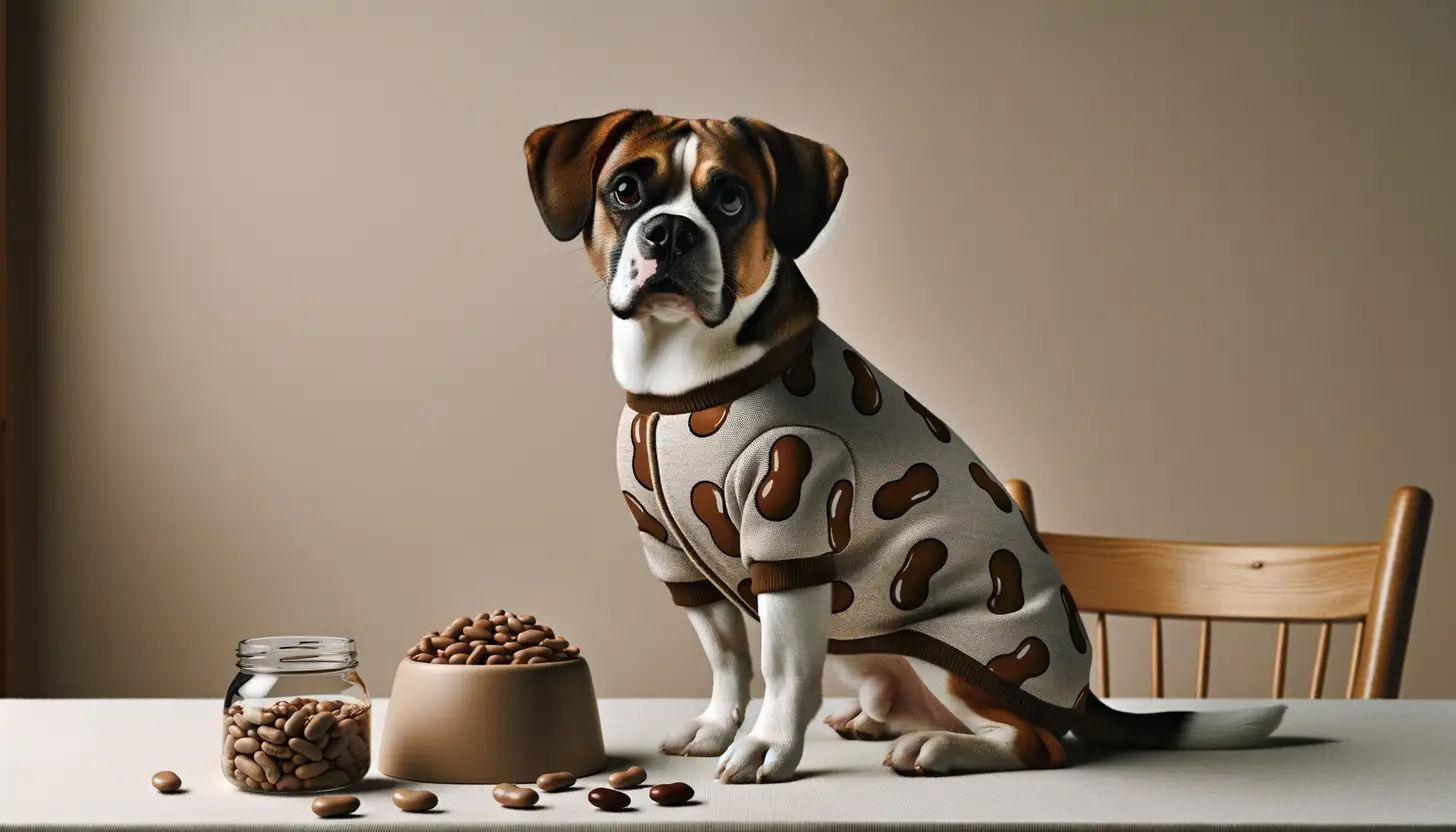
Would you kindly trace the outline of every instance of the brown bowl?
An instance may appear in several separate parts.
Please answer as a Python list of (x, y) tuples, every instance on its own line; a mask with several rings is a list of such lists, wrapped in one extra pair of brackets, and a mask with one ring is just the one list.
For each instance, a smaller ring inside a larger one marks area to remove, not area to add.
[(379, 759), (380, 772), (391, 778), (433, 783), (495, 784), (505, 782), (528, 783), (542, 774), (563, 771), (582, 777), (599, 772), (607, 765), (600, 719), (589, 667), (583, 658), (566, 661), (520, 665), (454, 665), (401, 661), (385, 716)]

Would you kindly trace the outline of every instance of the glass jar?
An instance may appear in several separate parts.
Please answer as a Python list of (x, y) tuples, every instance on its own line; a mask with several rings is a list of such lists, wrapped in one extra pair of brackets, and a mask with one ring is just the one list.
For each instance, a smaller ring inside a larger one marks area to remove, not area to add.
[(246, 791), (313, 793), (348, 788), (363, 779), (371, 763), (370, 701), (364, 682), (356, 670), (358, 662), (356, 643), (350, 638), (285, 636), (249, 639), (239, 643), (236, 654), (238, 672), (227, 691), (222, 712), (222, 771), (229, 782)]

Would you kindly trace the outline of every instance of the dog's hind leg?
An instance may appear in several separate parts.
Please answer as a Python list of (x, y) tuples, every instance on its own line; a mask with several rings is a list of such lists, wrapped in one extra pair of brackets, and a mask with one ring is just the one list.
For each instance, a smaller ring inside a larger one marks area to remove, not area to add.
[(938, 667), (916, 660), (910, 660), (927, 687), (966, 727), (968, 732), (922, 731), (904, 735), (894, 743), (884, 762), (898, 773), (909, 775), (936, 775), (1061, 767), (1066, 761), (1065, 750), (1055, 736), (1005, 709), (980, 689)]
[(876, 654), (830, 655), (827, 663), (839, 678), (856, 690), (855, 699), (823, 720), (844, 739), (871, 740), (892, 739), (906, 733), (929, 730), (964, 731), (965, 727), (926, 687), (909, 663), (900, 656)]

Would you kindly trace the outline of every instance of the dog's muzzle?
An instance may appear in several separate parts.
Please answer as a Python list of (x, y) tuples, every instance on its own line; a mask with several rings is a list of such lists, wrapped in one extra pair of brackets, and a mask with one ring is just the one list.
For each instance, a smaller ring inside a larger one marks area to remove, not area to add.
[(719, 281), (712, 279), (713, 264), (708, 263), (710, 248), (704, 244), (705, 231), (689, 217), (671, 213), (661, 213), (646, 219), (638, 229), (636, 242), (640, 261), (632, 266), (631, 279), (637, 280), (643, 268), (652, 270), (636, 288), (628, 308), (617, 313), (622, 318), (645, 312), (672, 309), (697, 317), (710, 327), (721, 323), (722, 306)]

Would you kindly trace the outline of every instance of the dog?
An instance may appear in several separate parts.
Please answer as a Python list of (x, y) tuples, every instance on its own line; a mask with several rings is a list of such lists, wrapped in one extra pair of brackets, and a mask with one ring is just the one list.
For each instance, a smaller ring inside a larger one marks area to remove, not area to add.
[[(1108, 707), (1088, 690), (1091, 648), (1076, 605), (1037, 532), (990, 470), (949, 427), (819, 320), (817, 299), (796, 263), (821, 234), (844, 192), (849, 168), (833, 148), (752, 118), (687, 119), (627, 109), (538, 128), (525, 141), (528, 180), (541, 220), (559, 242), (580, 238), (613, 312), (611, 367), (628, 400), (619, 421), (618, 468), (624, 500), (638, 527), (649, 569), (692, 620), (713, 672), (707, 709), (661, 741), (662, 754), (718, 757), (715, 776), (726, 784), (791, 780), (801, 761), (807, 728), (821, 707), (823, 672), (831, 668), (858, 692), (851, 705), (824, 720), (846, 739), (893, 740), (883, 763), (902, 775), (935, 775), (1060, 767), (1067, 762), (1062, 736), (1116, 748), (1233, 748), (1254, 746), (1277, 729), (1283, 706), (1216, 712), (1123, 713)], [(744, 615), (761, 621), (765, 700), (753, 727), (740, 738), (752, 674)]]

